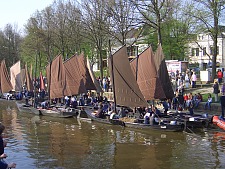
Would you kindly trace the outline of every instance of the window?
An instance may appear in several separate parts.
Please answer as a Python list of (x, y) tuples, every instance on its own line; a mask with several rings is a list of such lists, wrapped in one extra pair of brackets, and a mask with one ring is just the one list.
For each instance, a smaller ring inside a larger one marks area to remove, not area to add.
[(213, 53), (213, 46), (210, 46), (210, 55), (213, 55), (214, 51)]
[(194, 56), (195, 54), (195, 49), (193, 48), (191, 48), (191, 56)]
[(199, 56), (199, 48), (196, 48), (196, 56)]
[[(213, 47), (214, 46), (210, 46), (210, 55), (213, 55), (214, 54)], [(217, 46), (217, 56), (219, 53), (219, 46)]]
[(206, 47), (203, 47), (203, 56), (207, 55), (206, 54)]

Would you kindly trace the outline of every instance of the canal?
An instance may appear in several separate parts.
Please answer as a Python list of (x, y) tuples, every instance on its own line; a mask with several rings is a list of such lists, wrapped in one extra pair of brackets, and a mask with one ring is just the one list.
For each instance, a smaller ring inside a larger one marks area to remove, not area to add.
[(51, 168), (60, 169), (138, 169), (188, 169), (193, 168), (198, 169), (221, 168), (225, 168), (225, 133), (218, 130), (203, 131), (198, 133), (172, 132), (165, 132), (141, 130), (130, 129), (119, 126), (110, 126), (88, 121), (80, 121), (75, 118), (65, 119), (50, 118), (45, 116), (38, 116), (18, 111), (15, 102), (2, 100), (0, 102), (0, 120), (6, 127), (4, 138), (9, 142), (4, 152), (8, 155), (7, 162), (15, 162), (18, 169), (38, 169), (36, 168), (47, 169)]

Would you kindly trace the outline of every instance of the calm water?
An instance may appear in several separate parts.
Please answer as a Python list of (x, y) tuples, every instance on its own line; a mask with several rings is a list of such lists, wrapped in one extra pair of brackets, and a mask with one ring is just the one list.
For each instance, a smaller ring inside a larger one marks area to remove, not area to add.
[(17, 163), (17, 169), (34, 169), (38, 168), (45, 169), (51, 168), (62, 169), (78, 169), (82, 168), (93, 169), (99, 169), (103, 168), (110, 169), (159, 169), (191, 169), (225, 168), (225, 132), (211, 131), (195, 134), (167, 132), (158, 132), (134, 130), (117, 126), (113, 126), (103, 125), (98, 123), (77, 121), (77, 119), (57, 119), (37, 116), (25, 113), (18, 112), (15, 103), (11, 101), (0, 101), (0, 119), (6, 127), (5, 136), (8, 141), (8, 146), (5, 150), (8, 155), (7, 161)]

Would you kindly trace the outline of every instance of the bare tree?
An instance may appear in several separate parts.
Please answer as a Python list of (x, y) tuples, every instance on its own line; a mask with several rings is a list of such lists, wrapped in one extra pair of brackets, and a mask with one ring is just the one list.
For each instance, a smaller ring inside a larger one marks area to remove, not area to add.
[[(127, 43), (132, 44), (136, 41), (139, 36), (141, 32), (141, 29), (138, 29), (140, 25), (138, 25), (136, 21), (137, 17), (136, 13), (135, 12), (135, 8), (136, 8), (130, 0), (114, 0), (112, 1), (110, 0), (108, 3), (106, 11), (108, 15), (109, 19), (109, 24), (108, 22), (109, 29), (107, 30), (110, 30), (109, 33), (112, 37), (114, 39), (122, 45), (126, 44)], [(128, 37), (128, 33), (135, 29), (136, 31), (137, 34), (133, 37), (137, 37), (130, 42), (127, 41)]]
[(224, 10), (225, 5), (225, 1), (223, 0), (192, 0), (194, 8), (193, 11), (189, 11), (188, 14), (190, 16), (196, 18), (197, 22), (198, 22), (204, 27), (199, 27), (201, 32), (205, 31), (203, 32), (209, 33), (213, 41), (213, 45), (212, 50), (213, 48), (212, 63), (212, 81), (215, 77), (216, 73), (216, 63), (218, 50), (217, 46), (217, 42), (219, 31), (219, 22), (221, 18), (222, 11)]
[(140, 19), (139, 17), (139, 22), (143, 24), (149, 25), (151, 27), (157, 32), (158, 39), (158, 43), (163, 43), (162, 40), (162, 35), (161, 31), (162, 27), (162, 23), (170, 16), (173, 11), (173, 7), (176, 6), (177, 0), (147, 0), (143, 1), (137, 0), (133, 0), (133, 2), (141, 15)]
[(102, 79), (103, 77), (103, 50), (106, 48), (103, 46), (106, 46), (108, 37), (105, 29), (107, 26), (107, 21), (108, 17), (106, 11), (106, 7), (107, 1), (103, 0), (86, 0), (82, 1), (82, 7), (83, 9), (82, 18), (84, 29), (84, 31), (83, 36), (90, 41), (88, 42), (91, 43), (96, 49), (99, 60), (100, 66), (100, 75)]

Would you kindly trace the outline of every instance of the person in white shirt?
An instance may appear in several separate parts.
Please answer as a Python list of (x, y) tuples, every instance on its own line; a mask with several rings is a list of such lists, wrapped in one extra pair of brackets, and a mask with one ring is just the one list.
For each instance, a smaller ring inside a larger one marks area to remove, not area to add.
[(196, 85), (197, 77), (195, 72), (194, 71), (191, 77), (192, 84), (192, 88), (196, 88)]
[(186, 88), (189, 88), (190, 81), (188, 73), (186, 73), (185, 76), (185, 84)]

